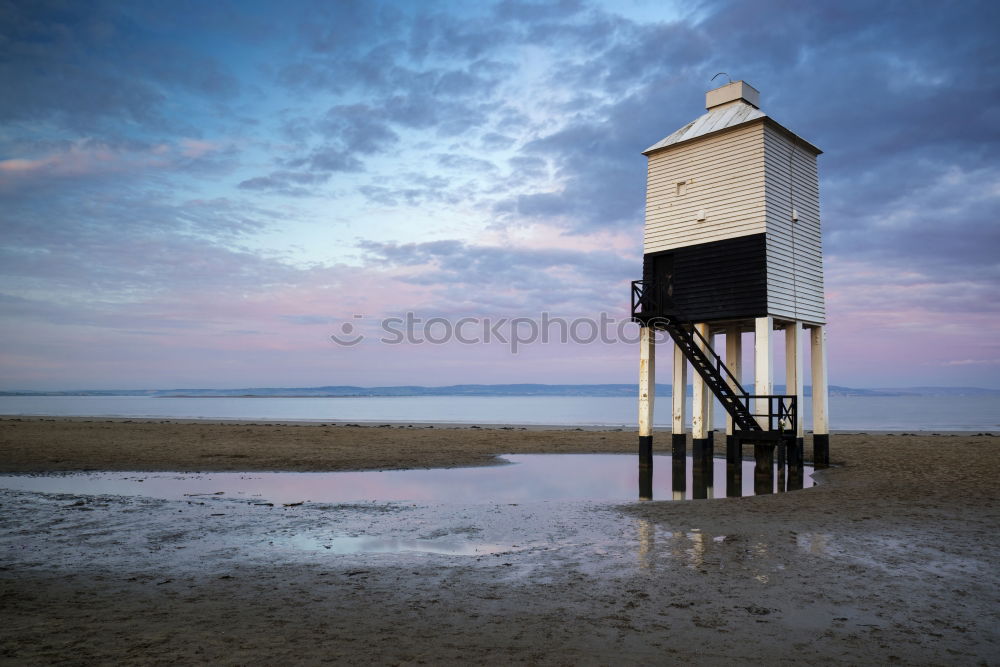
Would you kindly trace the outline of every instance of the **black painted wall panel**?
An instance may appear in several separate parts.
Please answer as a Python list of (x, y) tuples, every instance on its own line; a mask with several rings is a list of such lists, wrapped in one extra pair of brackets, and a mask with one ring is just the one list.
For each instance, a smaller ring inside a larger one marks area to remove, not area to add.
[(671, 295), (680, 315), (689, 321), (700, 322), (734, 318), (761, 317), (767, 315), (766, 248), (765, 234), (761, 233), (644, 255), (643, 278), (648, 284), (656, 280), (654, 267), (658, 256), (672, 255), (672, 262), (660, 263), (661, 266), (672, 266)]

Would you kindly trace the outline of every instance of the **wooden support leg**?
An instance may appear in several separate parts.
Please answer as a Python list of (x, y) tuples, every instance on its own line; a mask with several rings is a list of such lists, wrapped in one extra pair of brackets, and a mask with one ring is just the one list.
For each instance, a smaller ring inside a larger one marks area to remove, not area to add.
[(674, 344), (672, 391), (672, 495), (675, 500), (685, 499), (687, 473), (686, 392), (688, 373), (688, 363), (680, 347)]
[[(769, 316), (755, 319), (755, 380), (754, 395), (767, 395), (772, 393), (773, 381), (773, 371), (771, 351), (771, 335), (773, 328), (773, 318)], [(762, 399), (757, 399), (754, 411), (757, 415), (758, 422), (765, 431), (769, 430), (768, 415), (768, 403), (766, 398)]]
[(652, 441), (653, 417), (655, 397), (655, 331), (650, 327), (642, 327), (640, 331), (639, 403), (639, 460), (640, 466), (652, 467)]
[(707, 439), (701, 438), (696, 438), (692, 440), (692, 475), (693, 487), (692, 491), (694, 499), (702, 499), (707, 498), (707, 489), (705, 473), (705, 447), (707, 443)]
[(785, 326), (785, 336), (786, 388), (785, 393), (796, 397), (796, 407), (797, 411), (795, 437), (800, 438), (804, 437), (804, 381), (802, 348), (803, 330), (801, 322), (796, 321)]
[[(688, 362), (679, 346), (673, 344), (672, 402), (672, 480), (675, 499), (681, 499), (686, 489), (686, 391), (688, 372)], [(680, 498), (676, 498), (679, 491)]]
[[(716, 400), (714, 394), (706, 386), (705, 403), (705, 416), (706, 432), (708, 443), (706, 449), (706, 455), (710, 461), (714, 455), (714, 446), (715, 414)], [(705, 336), (710, 346), (715, 349), (715, 337), (708, 327), (708, 331)]]
[(818, 326), (811, 329), (812, 404), (813, 410), (813, 459), (815, 468), (819, 469), (828, 467), (829, 461), (828, 384), (826, 354), (826, 338), (825, 327)]
[[(742, 334), (738, 326), (731, 326), (725, 333), (726, 345), (725, 365), (736, 380), (737, 384), (742, 383)], [(741, 476), (741, 461), (742, 456), (741, 445), (736, 444), (735, 427), (732, 417), (727, 412), (726, 419), (727, 482), (727, 497), (738, 497), (741, 495), (740, 482), (738, 484), (735, 496), (731, 495), (733, 485), (729, 483), (730, 470), (733, 466), (731, 458), (734, 446), (737, 447), (737, 462), (736, 473)], [(733, 390), (740, 391), (740, 386), (732, 386)]]
[[(709, 446), (708, 433), (708, 404), (711, 392), (699, 373), (694, 373), (692, 379), (693, 389), (692, 412), (692, 431), (693, 497), (697, 499), (707, 498), (708, 482), (706, 478), (706, 459)], [(704, 323), (694, 324), (698, 332), (707, 340), (709, 335), (709, 325)]]
[(714, 438), (711, 430), (709, 430), (702, 452), (702, 468), (707, 498), (714, 498)]
[[(706, 386), (705, 399), (705, 406), (706, 442), (703, 451), (704, 462), (703, 463), (707, 498), (714, 498), (714, 461), (715, 443), (714, 432), (716, 399), (712, 391)], [(707, 331), (705, 337), (711, 347), (715, 349), (715, 337), (710, 333), (710, 328), (706, 327)]]
[(804, 434), (804, 380), (802, 347), (803, 333), (802, 322), (796, 321), (785, 325), (786, 393), (796, 396), (796, 428), (782, 446), (787, 451), (787, 469), (784, 461), (779, 460), (779, 489), (794, 490), (796, 482), (801, 489), (802, 470), (801, 469), (802, 461), (799, 448)]
[(738, 434), (727, 435), (727, 464), (726, 493), (727, 497), (741, 497), (742, 493), (742, 445)]

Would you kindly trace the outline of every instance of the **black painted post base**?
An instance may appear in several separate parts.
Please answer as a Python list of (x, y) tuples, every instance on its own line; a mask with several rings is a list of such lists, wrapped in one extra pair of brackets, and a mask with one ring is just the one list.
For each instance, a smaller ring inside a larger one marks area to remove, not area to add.
[(685, 491), (687, 491), (687, 435), (683, 433), (673, 433), (670, 437), (670, 446), (671, 450), (670, 454), (673, 464), (671, 487), (674, 493), (674, 498), (683, 497)]
[(785, 492), (786, 472), (786, 466), (788, 454), (787, 450), (789, 449), (787, 445), (788, 439), (784, 438), (780, 438), (777, 443), (777, 492)]
[(672, 434), (671, 438), (672, 452), (672, 457), (675, 459), (684, 459), (686, 456), (686, 451), (687, 435), (682, 433), (683, 434)]
[(754, 474), (754, 491), (755, 495), (773, 494), (774, 490), (774, 451), (775, 445), (772, 443), (754, 444), (755, 469)]
[(639, 500), (652, 500), (652, 473), (653, 469), (652, 446), (653, 436), (639, 436)]
[(707, 446), (707, 439), (693, 438), (692, 441), (692, 457), (694, 469), (700, 471), (704, 466), (704, 453)]
[(789, 445), (789, 453), (787, 487), (789, 491), (802, 490), (804, 483), (804, 470), (803, 466), (804, 452), (804, 443), (803, 438), (796, 438), (793, 444)]
[(639, 499), (642, 501), (651, 501), (653, 497), (652, 485), (653, 469), (651, 465), (644, 465), (640, 464), (639, 469)]
[(727, 497), (741, 497), (742, 493), (742, 449), (740, 440), (735, 435), (727, 435), (726, 438), (726, 493)]
[(647, 465), (652, 467), (653, 437), (651, 436), (643, 436), (639, 435), (639, 459), (640, 465)]
[(695, 499), (704, 499), (708, 497), (708, 487), (712, 485), (708, 478), (710, 467), (706, 471), (706, 452), (709, 451), (709, 440), (706, 438), (696, 438), (692, 440), (693, 482), (692, 497)]
[(683, 495), (686, 490), (686, 444), (687, 438), (686, 434), (681, 433), (679, 434), (672, 434), (672, 490), (675, 496), (679, 494)]
[(703, 451), (703, 466), (705, 481), (707, 492), (707, 497), (714, 497), (714, 432), (710, 430)]
[(804, 438), (799, 437), (794, 440), (794, 446), (791, 446), (791, 440), (790, 442), (788, 458), (788, 466), (791, 468), (797, 467), (801, 468), (804, 460)]
[(813, 434), (813, 460), (815, 469), (821, 469), (829, 467), (829, 434)]

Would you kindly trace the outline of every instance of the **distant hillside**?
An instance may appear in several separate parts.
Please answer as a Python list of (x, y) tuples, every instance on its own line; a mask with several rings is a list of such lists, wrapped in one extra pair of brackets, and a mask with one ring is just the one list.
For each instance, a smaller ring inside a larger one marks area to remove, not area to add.
[(993, 396), (1000, 395), (1000, 390), (974, 387), (949, 387), (919, 386), (921, 387), (897, 388), (886, 388), (878, 389), (879, 392), (888, 392), (911, 395), (940, 396)]
[[(137, 396), (160, 397), (395, 397), (444, 396), (590, 396), (598, 397), (638, 396), (637, 384), (550, 385), (546, 384), (521, 384), (475, 385), (469, 384), (438, 387), (412, 386), (364, 387), (356, 386), (332, 386), (296, 388), (188, 389), (106, 390), (28, 391), (0, 391), (0, 396)], [(1000, 396), (1000, 390), (970, 387), (920, 387), (865, 389), (830, 385), (831, 396)], [(658, 384), (655, 389), (660, 396), (672, 396), (671, 385)], [(776, 385), (774, 392), (784, 393), (785, 385)], [(811, 387), (806, 386), (804, 393), (811, 396)], [(747, 390), (753, 393), (753, 385), (748, 385)], [(687, 386), (687, 394), (691, 395), (691, 387)]]

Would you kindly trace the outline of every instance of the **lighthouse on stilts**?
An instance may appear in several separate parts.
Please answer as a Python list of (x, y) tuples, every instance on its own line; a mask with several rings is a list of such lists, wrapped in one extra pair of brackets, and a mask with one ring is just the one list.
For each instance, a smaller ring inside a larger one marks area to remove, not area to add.
[[(759, 493), (771, 491), (773, 463), (777, 457), (780, 489), (801, 487), (804, 438), (802, 418), (804, 355), (808, 336), (812, 384), (813, 460), (816, 467), (828, 466), (829, 440), (824, 294), (817, 161), (820, 150), (760, 111), (760, 92), (739, 80), (707, 92), (706, 113), (644, 151), (648, 159), (647, 193), (642, 280), (632, 282), (632, 318), (640, 324), (639, 440), (640, 470), (652, 468), (656, 331), (667, 331), (673, 344), (672, 447), (675, 497), (684, 493), (687, 428), (685, 396), (689, 377), (694, 387), (690, 423), (695, 474), (694, 498), (712, 496), (712, 409), (716, 401), (726, 413), (727, 495), (739, 495), (741, 463), (744, 446), (752, 445), (756, 462), (755, 487)], [(771, 335), (784, 331), (785, 394), (775, 394)], [(743, 333), (753, 333), (753, 393), (743, 388)], [(725, 346), (714, 343), (722, 334)]]

